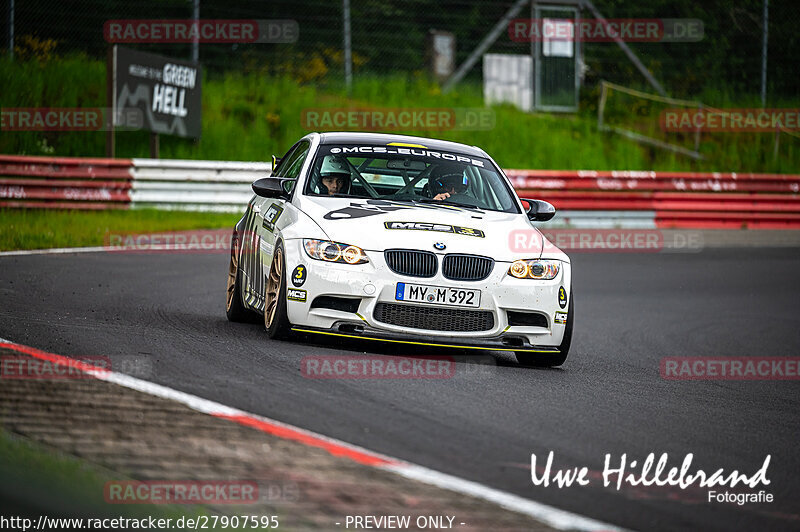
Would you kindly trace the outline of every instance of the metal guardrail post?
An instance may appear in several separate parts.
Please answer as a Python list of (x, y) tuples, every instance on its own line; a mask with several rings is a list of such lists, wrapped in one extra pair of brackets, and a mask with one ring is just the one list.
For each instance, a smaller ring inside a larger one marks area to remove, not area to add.
[(8, 17), (8, 49), (9, 59), (14, 60), (14, 28), (15, 20), (14, 22), (15, 8), (15, 0), (10, 0), (9, 10)]
[(193, 11), (192, 16), (195, 26), (198, 31), (195, 31), (192, 43), (192, 61), (196, 63), (199, 61), (199, 22), (200, 0), (192, 0), (193, 6)]
[(763, 19), (762, 52), (761, 81), (761, 99), (762, 107), (766, 107), (767, 75), (767, 65), (768, 43), (768, 12), (769, 0), (763, 0)]
[(348, 94), (349, 95), (352, 89), (352, 60), (351, 37), (350, 4), (350, 0), (343, 0), (343, 35), (345, 82)]

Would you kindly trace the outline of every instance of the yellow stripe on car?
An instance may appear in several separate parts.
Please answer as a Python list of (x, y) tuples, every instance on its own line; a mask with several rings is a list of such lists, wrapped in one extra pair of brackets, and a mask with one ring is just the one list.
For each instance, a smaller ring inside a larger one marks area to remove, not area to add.
[(491, 351), (516, 351), (540, 353), (549, 353), (554, 354), (560, 352), (557, 350), (548, 350), (512, 347), (503, 348), (505, 346), (491, 347), (469, 346), (454, 344), (446, 344), (419, 342), (402, 340), (377, 338), (346, 334), (327, 331), (320, 331), (293, 327), (292, 330), (296, 332), (316, 334), (365, 340), (426, 346), (435, 347), (443, 347), (463, 349), (488, 350)]
[(393, 142), (386, 145), (388, 146), (403, 147), (407, 147), (420, 148), (427, 149), (427, 147), (419, 144), (402, 143), (398, 142)]

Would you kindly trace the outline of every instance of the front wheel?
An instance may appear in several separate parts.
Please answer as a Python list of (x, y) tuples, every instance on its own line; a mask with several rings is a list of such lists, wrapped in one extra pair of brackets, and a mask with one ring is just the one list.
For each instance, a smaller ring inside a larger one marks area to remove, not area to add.
[(568, 307), (568, 316), (563, 339), (561, 343), (558, 347), (560, 353), (554, 354), (523, 352), (515, 352), (519, 364), (523, 366), (534, 367), (554, 367), (561, 366), (566, 361), (570, 349), (574, 322), (574, 294), (570, 290), (570, 301)]
[(288, 318), (287, 309), (286, 284), (286, 265), (284, 248), (282, 242), (276, 246), (271, 267), (265, 285), (265, 300), (264, 323), (270, 339), (285, 339), (289, 337), (291, 332), (291, 324)]

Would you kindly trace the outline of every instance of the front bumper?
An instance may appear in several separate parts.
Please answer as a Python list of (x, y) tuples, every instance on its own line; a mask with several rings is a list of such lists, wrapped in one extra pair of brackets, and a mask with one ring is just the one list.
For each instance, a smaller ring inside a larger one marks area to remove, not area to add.
[(497, 337), (487, 338), (461, 339), (457, 337), (420, 335), (412, 333), (405, 333), (401, 334), (360, 325), (347, 321), (335, 323), (330, 329), (322, 329), (310, 327), (296, 326), (291, 327), (294, 332), (337, 337), (417, 346), (458, 348), (478, 351), (485, 350), (493, 351), (504, 350), (538, 353), (549, 353), (556, 354), (560, 352), (557, 347), (539, 346), (531, 345), (514, 334), (504, 334)]
[[(300, 240), (288, 240), (287, 245), (287, 273), (301, 265), (306, 273), (304, 281), (297, 285), (290, 274), (287, 284), (291, 296), (287, 302), (288, 316), (296, 331), (404, 343), (447, 346), (477, 349), (556, 352), (563, 339), (571, 285), (570, 263), (563, 263), (557, 278), (547, 281), (514, 278), (506, 274), (511, 263), (497, 261), (490, 275), (482, 281), (453, 281), (443, 277), (440, 271), (432, 278), (417, 278), (398, 275), (389, 269), (381, 252), (366, 252), (371, 262), (361, 265), (336, 264), (313, 260), (306, 255)], [(436, 307), (452, 309), (456, 307), (399, 302), (394, 299), (397, 282), (477, 290), (481, 292), (480, 307), (472, 310), (489, 311), (493, 317), (493, 327), (482, 331), (443, 331), (397, 325), (378, 321), (375, 316), (376, 305), (380, 303), (401, 304), (427, 308)], [(347, 299), (357, 305), (356, 312), (314, 307), (313, 302), (320, 296), (330, 296)], [(543, 318), (540, 326), (509, 325), (508, 311), (540, 314)], [(559, 300), (559, 289), (563, 287), (567, 298)]]

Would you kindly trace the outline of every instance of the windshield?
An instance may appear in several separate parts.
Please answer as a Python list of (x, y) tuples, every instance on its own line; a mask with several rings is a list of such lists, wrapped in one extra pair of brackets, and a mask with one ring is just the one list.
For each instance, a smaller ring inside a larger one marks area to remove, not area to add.
[(404, 147), (389, 145), (321, 145), (318, 151), (304, 190), (305, 195), (382, 199), (396, 201), (425, 202), (438, 202), (487, 210), (518, 213), (514, 193), (503, 177), (499, 174), (490, 160), (484, 158), (430, 150), (419, 147)]

